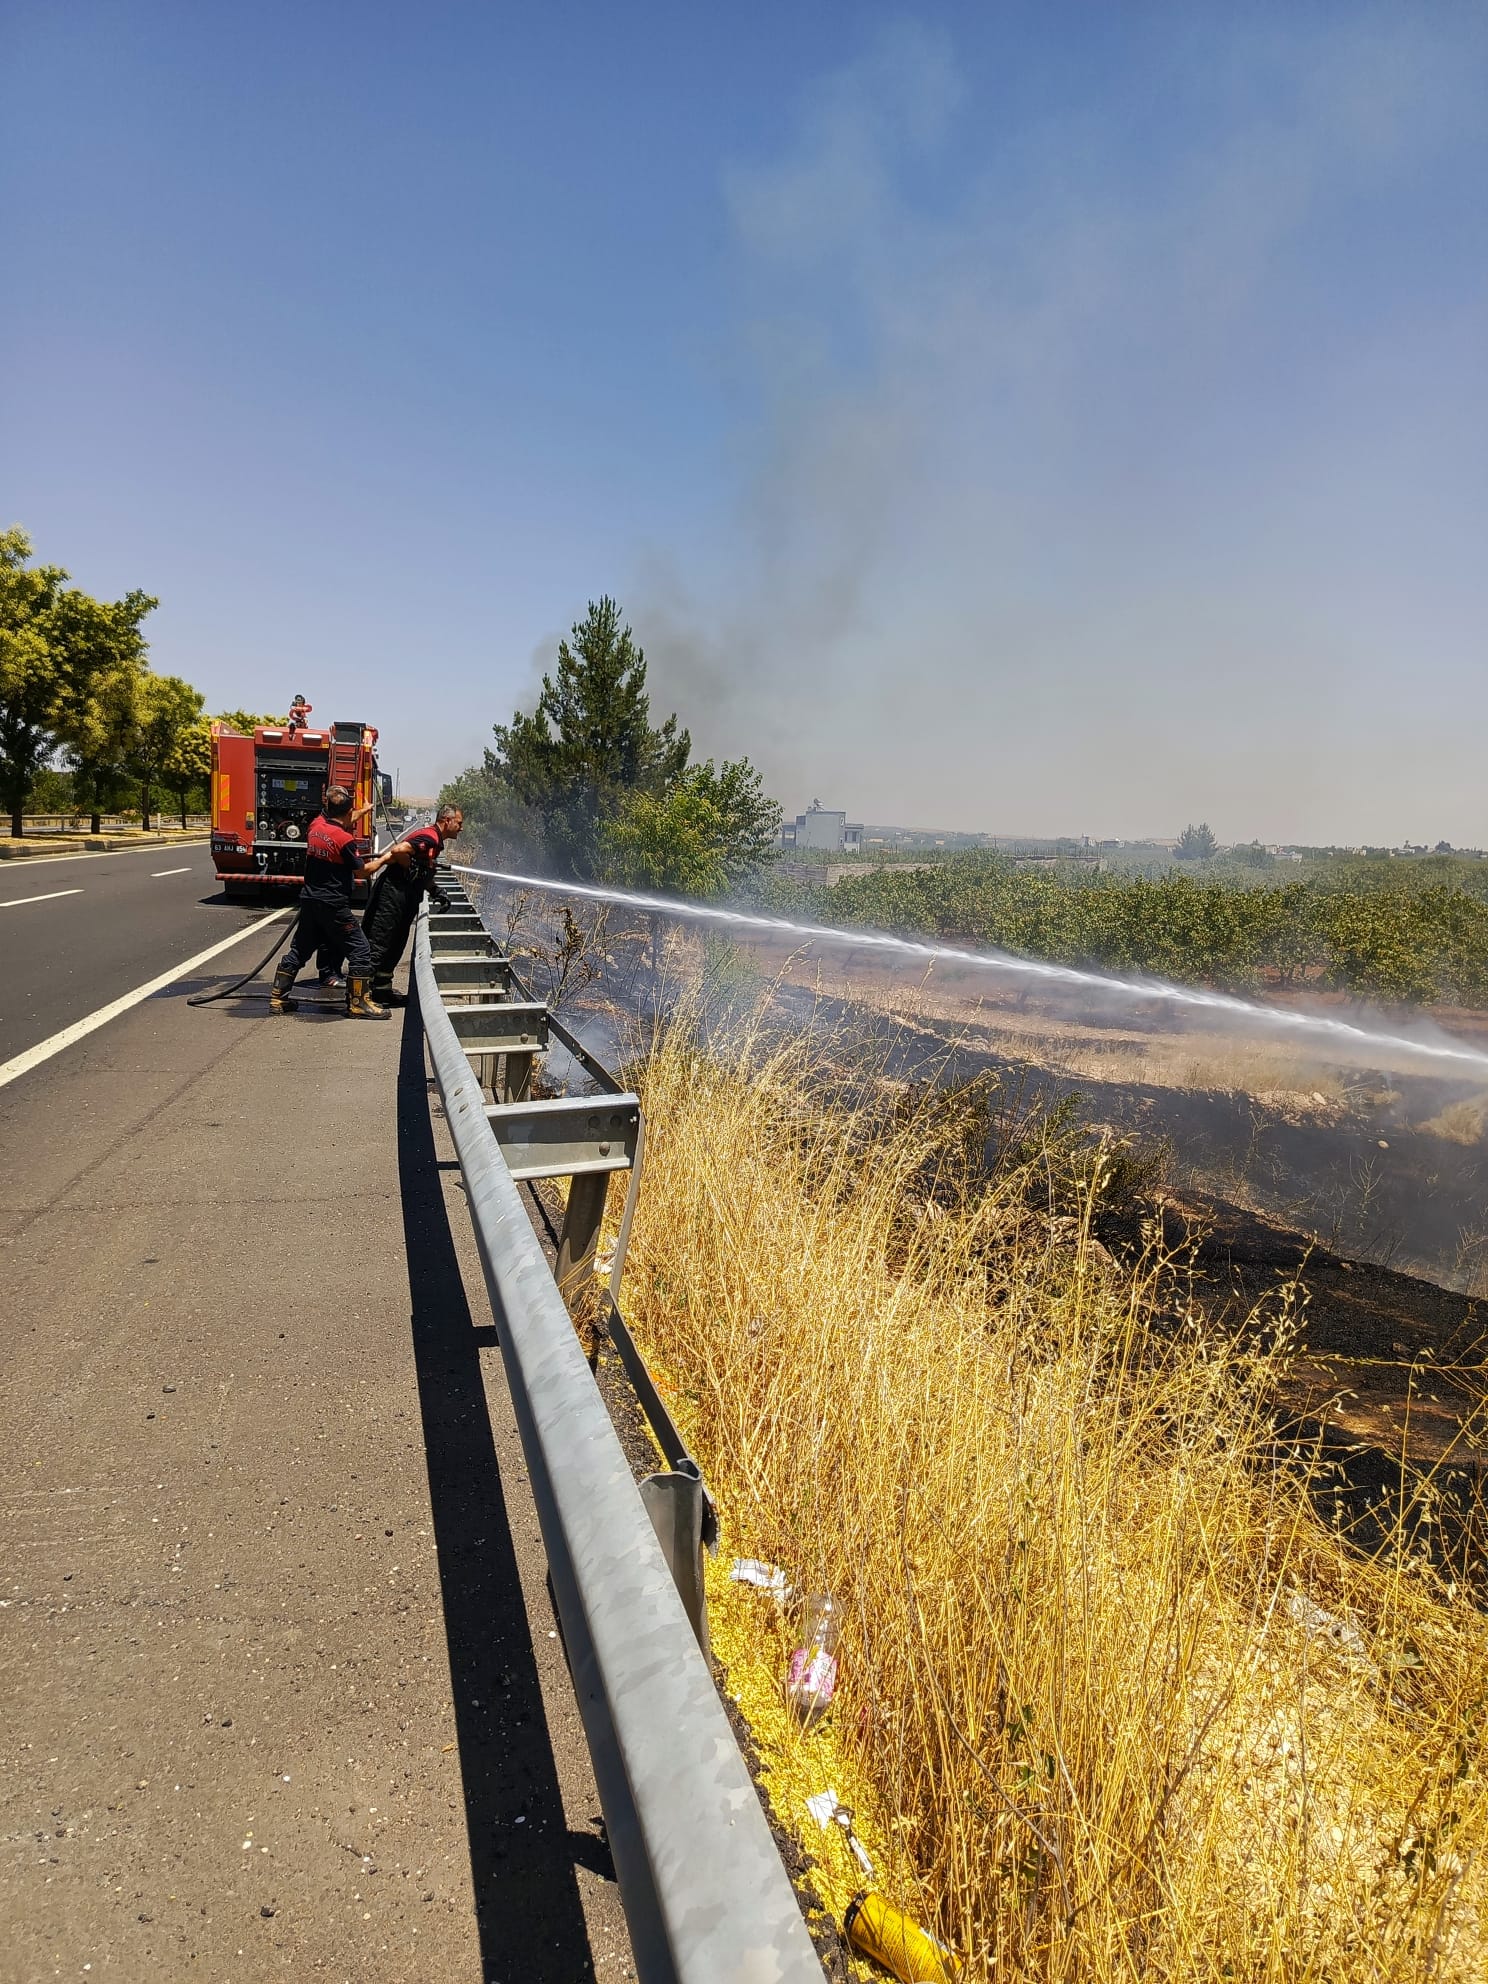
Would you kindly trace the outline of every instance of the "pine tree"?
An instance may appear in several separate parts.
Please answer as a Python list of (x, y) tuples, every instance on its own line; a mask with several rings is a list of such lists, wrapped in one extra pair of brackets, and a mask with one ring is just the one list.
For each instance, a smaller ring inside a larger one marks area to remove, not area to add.
[(544, 677), (536, 711), (495, 727), (494, 775), (541, 821), (547, 857), (561, 873), (591, 874), (600, 856), (601, 826), (619, 815), (628, 796), (638, 793), (664, 796), (684, 774), (690, 753), (690, 737), (671, 714), (658, 729), (651, 725), (644, 656), (612, 597), (589, 603), (587, 618), (572, 628), (572, 640), (560, 642), (556, 673)]
[(1210, 860), (1217, 851), (1217, 839), (1207, 823), (1191, 824), (1186, 826), (1175, 847), (1175, 856), (1181, 860)]

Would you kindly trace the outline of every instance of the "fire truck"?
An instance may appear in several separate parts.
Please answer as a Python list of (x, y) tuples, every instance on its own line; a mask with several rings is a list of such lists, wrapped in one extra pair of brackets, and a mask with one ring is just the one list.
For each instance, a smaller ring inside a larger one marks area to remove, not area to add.
[[(219, 720), (211, 724), (212, 848), (217, 876), (228, 896), (256, 896), (267, 890), (297, 890), (303, 882), (306, 834), (321, 809), (326, 786), (340, 785), (352, 792), (354, 810), (386, 794), (387, 780), (378, 773), (375, 754), (378, 730), (359, 722), (336, 722), (324, 727), (261, 724), (248, 737)], [(365, 811), (356, 823), (361, 850), (370, 855), (374, 845), (373, 817)]]

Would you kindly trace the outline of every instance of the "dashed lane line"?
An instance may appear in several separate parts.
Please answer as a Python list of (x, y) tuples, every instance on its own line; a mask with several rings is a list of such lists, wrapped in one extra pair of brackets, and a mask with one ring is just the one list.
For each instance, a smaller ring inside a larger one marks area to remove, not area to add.
[(84, 892), (79, 888), (75, 888), (41, 894), (24, 898), (15, 898), (0, 902), (0, 909), (56, 899)]
[(162, 871), (151, 871), (151, 878), (160, 878), (190, 872), (190, 864)]
[(238, 943), (282, 919), (289, 912), (281, 910), (248, 924), (209, 947), (0, 1065), (0, 1088), (6, 1085)]

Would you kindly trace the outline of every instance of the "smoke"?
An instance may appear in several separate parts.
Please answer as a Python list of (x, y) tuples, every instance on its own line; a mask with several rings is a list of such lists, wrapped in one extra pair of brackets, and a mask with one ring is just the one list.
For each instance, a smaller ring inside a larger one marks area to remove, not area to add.
[[(1027, 22), (971, 49), (912, 24), (890, 30), (802, 96), (794, 133), (776, 156), (738, 162), (724, 185), (735, 311), (718, 363), (734, 415), (736, 489), (725, 549), (700, 569), (654, 546), (631, 593), (659, 707), (681, 709), (703, 750), (752, 753), (789, 809), (816, 794), (863, 817), (1006, 831), (1159, 834), (1206, 816), (1225, 838), (1481, 840), (1464, 700), (1475, 708), (1488, 589), (1469, 523), (1488, 493), (1488, 315), (1470, 187), (1488, 168), (1478, 104), (1488, 72), (1483, 17), (1445, 10), (1191, 18), (1123, 10), (1108, 64), (1037, 60)], [(1091, 16), (1063, 15), (1066, 54)], [(1405, 689), (1426, 642), (1432, 666)]]

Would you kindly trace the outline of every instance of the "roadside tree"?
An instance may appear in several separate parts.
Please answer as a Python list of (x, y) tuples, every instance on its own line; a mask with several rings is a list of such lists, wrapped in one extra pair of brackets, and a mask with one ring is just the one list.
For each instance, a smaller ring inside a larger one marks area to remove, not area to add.
[(117, 603), (101, 602), (72, 587), (58, 593), (51, 615), (51, 641), (60, 683), (55, 728), (74, 778), (75, 804), (90, 806), (92, 832), (100, 832), (103, 812), (116, 806), (128, 777), (139, 726), (146, 648), (140, 622), (159, 602), (136, 590)]
[(175, 795), (182, 829), (187, 827), (188, 803), (193, 793), (203, 792), (209, 787), (211, 774), (211, 739), (208, 719), (203, 716), (182, 729), (167, 755), (161, 772), (162, 782)]
[(544, 866), (547, 860), (542, 816), (536, 809), (523, 803), (506, 777), (506, 766), (487, 748), (481, 765), (470, 767), (440, 788), (438, 803), (458, 806), (464, 815), (470, 842), (498, 852), (507, 864)]
[(142, 827), (149, 830), (156, 787), (171, 783), (171, 767), (187, 733), (199, 722), (204, 706), (204, 696), (179, 677), (147, 675), (142, 686), (140, 718), (132, 751), (130, 769), (139, 780)]
[(0, 532), (0, 801), (9, 813), (13, 837), (23, 835), (25, 805), (34, 777), (53, 749), (59, 683), (50, 635), (51, 609), (68, 574), (60, 567), (31, 565), (31, 541), (22, 529), (15, 527)]
[(44, 814), (73, 814), (76, 810), (73, 774), (69, 771), (50, 764), (38, 769), (33, 778), (29, 795), (30, 806), (33, 811)]
[(711, 759), (689, 769), (681, 781), (689, 791), (713, 807), (721, 824), (721, 855), (727, 884), (735, 885), (776, 858), (780, 849), (781, 806), (764, 794), (762, 777), (747, 758), (721, 762), (716, 769)]
[(601, 825), (599, 871), (606, 880), (622, 886), (696, 896), (710, 896), (721, 892), (727, 880), (725, 820), (720, 810), (691, 780), (683, 780), (664, 795), (641, 791), (627, 795), (618, 814)]
[(690, 737), (672, 714), (658, 728), (651, 725), (645, 659), (615, 601), (607, 596), (590, 603), (586, 619), (572, 628), (572, 640), (560, 642), (556, 672), (545, 676), (535, 712), (515, 714), (510, 724), (495, 726), (496, 753), (488, 755), (486, 773), (507, 787), (515, 800), (540, 820), (548, 859), (562, 872), (581, 875), (592, 871), (599, 853), (601, 825), (620, 816), (626, 796), (641, 793), (663, 798), (682, 776), (690, 754)]

